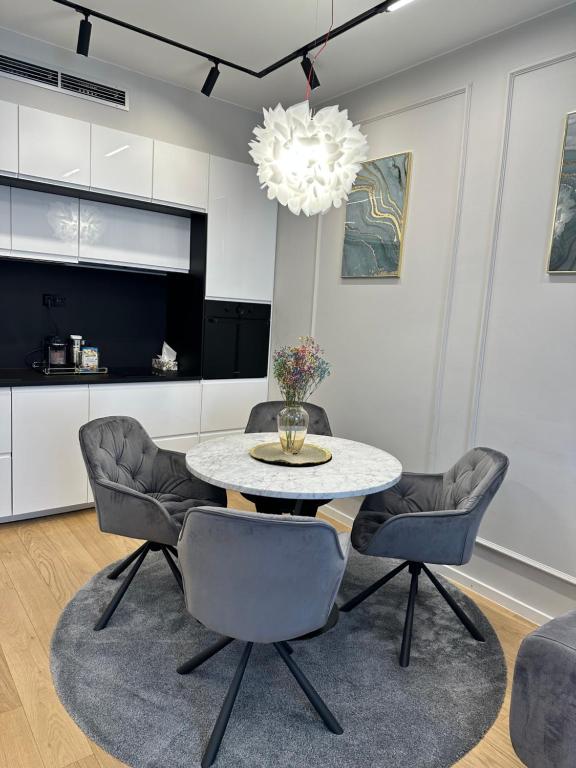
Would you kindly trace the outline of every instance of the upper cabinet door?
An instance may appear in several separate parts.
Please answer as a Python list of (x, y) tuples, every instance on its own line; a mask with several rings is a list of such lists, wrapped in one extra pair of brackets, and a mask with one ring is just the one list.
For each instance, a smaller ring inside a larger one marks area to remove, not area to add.
[(268, 200), (265, 192), (260, 189), (255, 166), (211, 156), (210, 165), (206, 290), (206, 297), (258, 301), (271, 301), (273, 296), (277, 208), (276, 203)]
[(155, 200), (197, 209), (206, 210), (208, 202), (209, 155), (192, 149), (171, 144), (160, 141), (154, 141), (153, 196)]
[(52, 180), (60, 183), (78, 186), (90, 186), (90, 124), (83, 121), (23, 106), (19, 106), (19, 173), (22, 175)]
[(92, 163), (92, 188), (114, 192), (151, 200), (152, 189), (153, 140), (148, 138), (93, 124), (92, 129), (91, 159)]
[(11, 192), (12, 210), (12, 256), (44, 260), (74, 262), (78, 262), (78, 230), (79, 202), (77, 198), (27, 190), (14, 187)]
[(116, 205), (82, 200), (80, 204), (80, 238), (79, 255), (81, 261), (129, 267), (133, 266), (168, 271), (188, 272), (190, 265), (190, 219), (186, 216), (180, 216), (154, 212)]
[(18, 105), (8, 102), (0, 101), (0, 173), (14, 174), (18, 174)]

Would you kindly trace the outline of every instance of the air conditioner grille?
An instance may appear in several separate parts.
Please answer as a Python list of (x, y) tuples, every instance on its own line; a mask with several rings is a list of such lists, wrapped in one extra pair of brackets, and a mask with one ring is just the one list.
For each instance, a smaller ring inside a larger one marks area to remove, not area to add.
[(102, 101), (121, 106), (126, 106), (126, 91), (91, 81), (72, 75), (62, 72), (60, 78), (60, 84), (62, 89), (66, 91), (75, 93)]
[(0, 54), (0, 73), (1, 73), (47, 85), (58, 87), (59, 74), (58, 71), (41, 66), (16, 59)]

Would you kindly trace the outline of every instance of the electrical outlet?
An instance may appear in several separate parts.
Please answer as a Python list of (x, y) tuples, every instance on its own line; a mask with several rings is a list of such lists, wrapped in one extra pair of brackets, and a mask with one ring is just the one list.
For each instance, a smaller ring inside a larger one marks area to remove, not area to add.
[(45, 293), (47, 294), (43, 294), (42, 301), (43, 306), (50, 308), (58, 308), (66, 306), (66, 298), (62, 296), (55, 294), (49, 294)]

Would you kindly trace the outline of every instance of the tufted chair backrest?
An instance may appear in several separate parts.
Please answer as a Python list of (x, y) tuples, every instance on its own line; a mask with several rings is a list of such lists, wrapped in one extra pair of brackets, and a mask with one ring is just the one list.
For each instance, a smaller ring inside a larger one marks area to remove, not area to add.
[(450, 469), (443, 476), (441, 496), (436, 509), (469, 511), (478, 509), (481, 516), (500, 486), (508, 469), (508, 459), (504, 454), (489, 448), (477, 447), (468, 452)]
[(152, 485), (153, 467), (158, 449), (139, 422), (132, 418), (123, 416), (115, 416), (93, 420), (81, 427), (79, 435), (81, 447), (87, 468), (90, 480), (109, 480), (143, 493), (153, 491)]
[[(286, 404), (282, 401), (270, 401), (257, 404), (252, 408), (247, 425), (244, 433), (271, 432), (277, 431), (277, 417), (278, 413)], [(308, 433), (312, 434), (332, 436), (332, 433), (327, 415), (325, 411), (322, 407), (308, 403), (302, 404), (308, 413), (309, 417)]]

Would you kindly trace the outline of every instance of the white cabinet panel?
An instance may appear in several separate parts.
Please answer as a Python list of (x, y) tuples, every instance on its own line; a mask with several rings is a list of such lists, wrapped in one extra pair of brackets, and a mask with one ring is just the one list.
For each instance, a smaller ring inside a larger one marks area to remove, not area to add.
[(77, 198), (49, 194), (16, 188), (12, 188), (12, 243), (13, 255), (75, 262), (78, 258), (78, 222), (79, 202)]
[(82, 504), (87, 502), (87, 476), (79, 445), (78, 433), (81, 426), (88, 421), (88, 386), (81, 385), (65, 386), (40, 386), (16, 388), (12, 390), (13, 462), (13, 511), (15, 515)]
[(18, 174), (18, 105), (10, 102), (0, 101), (0, 173)]
[(0, 454), (10, 453), (12, 449), (11, 422), (11, 388), (0, 388)]
[(190, 218), (101, 203), (97, 203), (81, 200), (80, 205), (80, 260), (101, 263), (110, 263), (126, 266), (140, 266), (162, 270), (188, 272), (190, 263)]
[(157, 447), (164, 449), (184, 453), (198, 443), (199, 437), (197, 433), (192, 435), (185, 435), (174, 437), (158, 438), (153, 441), (159, 446)]
[(192, 208), (206, 209), (208, 202), (209, 155), (192, 149), (154, 140), (153, 195), (154, 199)]
[(153, 383), (90, 385), (90, 419), (116, 415), (130, 416), (138, 420), (143, 426), (151, 437), (165, 437), (198, 433), (200, 424), (200, 405), (201, 393), (200, 382), (161, 382)]
[(201, 433), (229, 430), (243, 429), (246, 425), (251, 410), (253, 406), (268, 399), (268, 378), (259, 379), (216, 380), (203, 382)]
[(62, 183), (84, 186), (90, 186), (90, 123), (24, 106), (19, 106), (19, 174), (53, 180)]
[(143, 198), (151, 199), (152, 193), (153, 139), (93, 124), (92, 129), (91, 157), (92, 167), (91, 186), (96, 189), (107, 190)]
[(5, 251), (9, 251), (11, 247), (11, 188), (6, 186), (0, 186), (0, 252)]
[(11, 455), (0, 455), (0, 517), (12, 516), (12, 490), (11, 486), (12, 482)]
[(199, 442), (203, 442), (220, 438), (224, 438), (229, 436), (238, 434), (242, 434), (244, 430), (240, 429), (239, 430), (235, 430), (212, 432), (200, 434), (199, 438)]
[(206, 296), (216, 298), (271, 301), (273, 294), (274, 271), (276, 242), (276, 226), (277, 208), (276, 203), (268, 200), (264, 191), (260, 189), (255, 166), (211, 156), (208, 217)]

